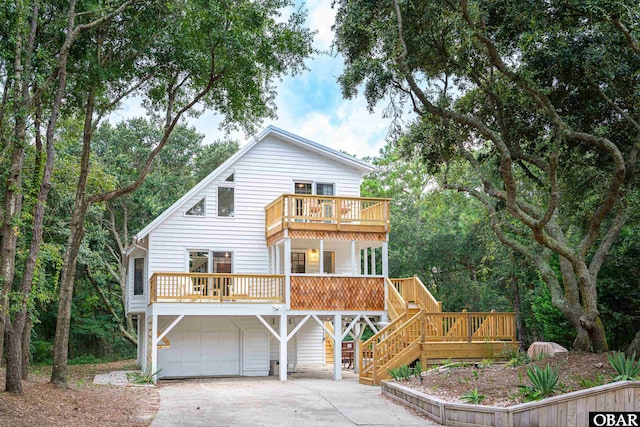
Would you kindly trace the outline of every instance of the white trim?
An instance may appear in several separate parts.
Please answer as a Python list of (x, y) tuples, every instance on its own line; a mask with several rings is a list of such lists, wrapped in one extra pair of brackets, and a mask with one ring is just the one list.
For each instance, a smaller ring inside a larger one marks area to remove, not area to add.
[(312, 315), (307, 315), (303, 320), (299, 322), (297, 326), (289, 333), (286, 339), (287, 339), (287, 342), (292, 338), (307, 321), (311, 316)]
[(256, 316), (260, 321), (276, 339), (278, 339), (279, 343), (281, 340), (280, 335), (275, 331), (261, 315), (256, 315)]
[(256, 145), (270, 135), (275, 136), (286, 142), (297, 145), (301, 147), (330, 158), (341, 163), (348, 165), (360, 171), (363, 176), (375, 169), (374, 167), (363, 161), (345, 154), (338, 151), (301, 137), (273, 126), (269, 126), (259, 134), (251, 141), (241, 148), (231, 157), (197, 184), (177, 201), (134, 236), (133, 237), (134, 241), (139, 240), (145, 237), (160, 224), (171, 215), (183, 206), (183, 204), (199, 191), (221, 175), (221, 173), (229, 168)]
[(186, 316), (183, 314), (181, 315), (180, 315), (155, 339), (155, 343), (153, 344), (157, 345), (174, 327)]

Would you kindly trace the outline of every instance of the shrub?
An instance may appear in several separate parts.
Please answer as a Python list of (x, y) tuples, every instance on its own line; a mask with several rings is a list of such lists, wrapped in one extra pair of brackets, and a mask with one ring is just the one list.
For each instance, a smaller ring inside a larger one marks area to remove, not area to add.
[(390, 368), (386, 370), (392, 378), (397, 381), (408, 380), (412, 375), (411, 370), (408, 365), (404, 364), (395, 368)]
[(536, 366), (527, 368), (526, 373), (532, 385), (533, 386), (519, 385), (525, 401), (530, 401), (539, 400), (553, 395), (560, 387), (557, 369), (553, 368), (547, 364), (545, 368), (540, 368)]
[(461, 400), (467, 403), (476, 404), (480, 404), (486, 397), (487, 396), (479, 393), (477, 388), (475, 388), (475, 389), (462, 395), (461, 394), (460, 400)]
[(158, 370), (152, 373), (150, 371), (138, 372), (132, 372), (127, 374), (127, 379), (131, 382), (135, 384), (153, 384), (155, 376), (162, 370), (158, 368)]
[(621, 352), (617, 352), (612, 355), (608, 355), (608, 359), (613, 368), (615, 369), (618, 375), (614, 377), (614, 381), (636, 380), (640, 375), (640, 360), (636, 361), (636, 355), (635, 353), (628, 359), (625, 354)]

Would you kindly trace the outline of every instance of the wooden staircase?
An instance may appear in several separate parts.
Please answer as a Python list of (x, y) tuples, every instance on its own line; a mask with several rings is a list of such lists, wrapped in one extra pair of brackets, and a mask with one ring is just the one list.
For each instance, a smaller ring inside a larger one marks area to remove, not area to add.
[(442, 304), (433, 297), (417, 276), (405, 279), (386, 279), (388, 313), (391, 322), (368, 340), (361, 345), (361, 354), (359, 355), (360, 383), (370, 385), (379, 385), (382, 380), (390, 378), (387, 370), (405, 364), (409, 365), (420, 358), (422, 366), (426, 367), (428, 358), (459, 358), (463, 359), (476, 358), (481, 359), (490, 355), (495, 356), (495, 349), (517, 348), (515, 337), (515, 315), (511, 313), (442, 313)]

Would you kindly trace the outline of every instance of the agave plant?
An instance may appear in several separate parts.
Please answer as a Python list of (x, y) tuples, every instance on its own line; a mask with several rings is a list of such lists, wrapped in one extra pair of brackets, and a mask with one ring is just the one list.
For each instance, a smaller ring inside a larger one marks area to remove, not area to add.
[(530, 386), (521, 385), (520, 387), (525, 397), (525, 401), (539, 400), (545, 398), (554, 394), (560, 387), (557, 369), (553, 368), (547, 364), (545, 368), (540, 368), (536, 366), (527, 368), (526, 373), (532, 385)]
[(636, 361), (636, 354), (634, 353), (631, 357), (627, 358), (625, 354), (621, 352), (617, 352), (612, 355), (608, 355), (608, 359), (613, 368), (615, 369), (618, 375), (614, 377), (614, 381), (637, 380), (640, 375), (640, 360)]
[(480, 394), (478, 391), (477, 386), (475, 389), (462, 395), (461, 394), (460, 400), (461, 400), (467, 403), (476, 404), (480, 404), (486, 397), (486, 395)]

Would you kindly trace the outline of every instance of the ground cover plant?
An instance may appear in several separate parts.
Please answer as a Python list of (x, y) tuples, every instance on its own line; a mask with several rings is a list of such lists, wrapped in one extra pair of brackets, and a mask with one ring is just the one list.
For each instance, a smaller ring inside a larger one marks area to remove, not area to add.
[[(436, 367), (432, 366), (420, 375), (403, 382), (403, 385), (444, 400), (467, 403), (475, 403), (504, 407), (550, 395), (570, 392), (605, 384), (617, 380), (619, 374), (609, 361), (612, 353), (593, 354), (589, 353), (569, 352), (569, 353), (533, 360), (514, 354), (512, 359), (505, 361), (462, 363), (446, 363)], [(537, 386), (531, 380), (528, 373), (535, 379)], [(557, 373), (555, 380), (553, 372)]]

